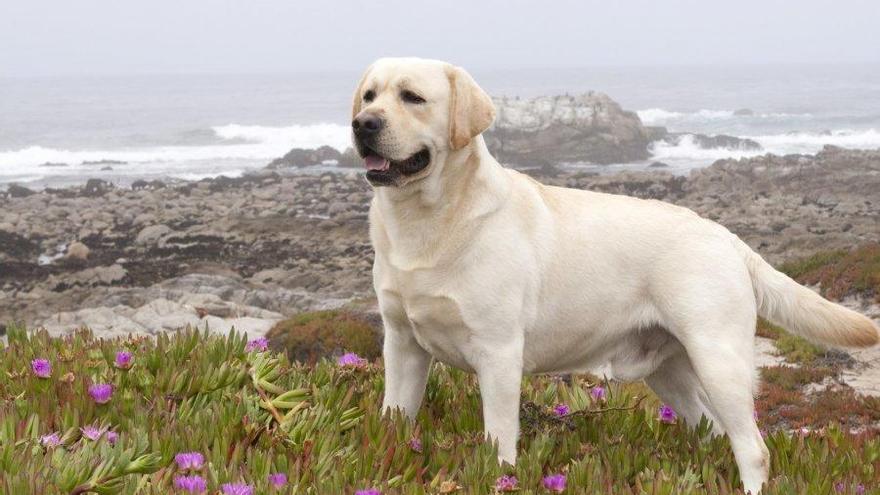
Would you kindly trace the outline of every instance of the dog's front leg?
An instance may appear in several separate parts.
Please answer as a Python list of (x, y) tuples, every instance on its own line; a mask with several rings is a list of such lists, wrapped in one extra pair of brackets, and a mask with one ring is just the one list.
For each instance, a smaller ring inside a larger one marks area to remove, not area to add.
[(476, 368), (482, 402), (486, 438), (498, 441), (498, 451), (499, 461), (515, 464), (519, 431), (519, 415), (520, 389), (522, 377), (522, 347), (506, 346), (490, 349), (483, 353)]
[(385, 369), (385, 393), (383, 401), (383, 411), (393, 410), (397, 408), (401, 409), (409, 418), (414, 419), (418, 411), (424, 395), (429, 370), (432, 357), (416, 341), (410, 328), (405, 325), (390, 324), (386, 318), (383, 354)]

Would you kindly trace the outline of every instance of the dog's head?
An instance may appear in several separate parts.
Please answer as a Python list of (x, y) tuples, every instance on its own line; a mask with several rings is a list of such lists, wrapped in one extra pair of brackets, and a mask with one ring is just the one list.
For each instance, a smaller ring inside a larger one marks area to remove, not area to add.
[(495, 110), (490, 98), (463, 69), (438, 61), (409, 58), (383, 58), (371, 65), (364, 74), (354, 95), (352, 113), (353, 140), (357, 151), (364, 158), (368, 181), (375, 186), (399, 186), (428, 176), (437, 168), (436, 163), (451, 152), (465, 148), (471, 140), (490, 126), (495, 117)]

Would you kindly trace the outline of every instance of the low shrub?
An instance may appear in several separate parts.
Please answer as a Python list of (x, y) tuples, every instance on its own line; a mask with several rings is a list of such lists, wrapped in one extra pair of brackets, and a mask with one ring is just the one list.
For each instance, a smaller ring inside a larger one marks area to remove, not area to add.
[[(425, 404), (415, 422), (379, 413), (383, 387), (382, 364), (349, 356), (339, 361), (322, 360), (313, 365), (295, 363), (240, 334), (210, 335), (192, 330), (155, 338), (95, 339), (87, 330), (60, 339), (11, 327), (8, 344), (0, 347), (0, 492), (12, 494), (59, 494), (104, 493), (135, 494), (224, 493), (224, 484), (246, 484), (261, 494), (349, 494), (372, 488), (384, 494), (488, 494), (517, 487), (521, 494), (543, 494), (565, 485), (563, 494), (739, 494), (739, 478), (727, 439), (710, 437), (706, 421), (690, 430), (665, 409), (660, 416), (656, 397), (645, 397), (643, 385), (600, 384), (577, 375), (568, 382), (552, 376), (526, 378), (523, 387), (523, 432), (517, 466), (497, 465), (495, 445), (483, 440), (479, 395), (474, 376), (435, 364), (427, 386)], [(873, 494), (880, 479), (880, 442), (871, 430), (852, 435), (832, 425), (821, 434), (798, 436), (779, 431), (768, 434), (772, 477), (767, 495), (856, 493), (861, 483)]]
[(880, 243), (869, 243), (849, 251), (842, 250), (821, 252), (805, 259), (784, 263), (779, 269), (803, 284), (819, 286), (824, 296), (835, 300), (839, 300), (849, 295), (860, 295), (875, 298), (880, 303)]
[(286, 353), (291, 360), (313, 364), (323, 357), (333, 357), (341, 354), (347, 350), (369, 359), (375, 359), (381, 355), (381, 338), (371, 322), (364, 316), (355, 312), (341, 309), (320, 311), (306, 312), (281, 321), (274, 325), (267, 335), (270, 347), (274, 350)]

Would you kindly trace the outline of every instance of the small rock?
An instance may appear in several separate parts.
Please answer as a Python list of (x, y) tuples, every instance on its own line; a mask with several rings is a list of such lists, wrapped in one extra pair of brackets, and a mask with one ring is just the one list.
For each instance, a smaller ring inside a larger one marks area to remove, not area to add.
[(10, 197), (14, 198), (18, 198), (27, 197), (37, 193), (34, 191), (25, 187), (14, 184), (8, 185), (7, 193)]
[(66, 256), (68, 259), (85, 260), (89, 257), (90, 249), (86, 245), (78, 241), (75, 241), (68, 246)]
[(158, 225), (153, 225), (146, 227), (139, 232), (136, 238), (135, 243), (139, 245), (152, 245), (157, 243), (164, 236), (172, 232), (172, 229), (165, 225), (160, 224)]
[(82, 195), (88, 197), (97, 197), (105, 195), (108, 191), (112, 189), (112, 185), (104, 180), (92, 178), (87, 181), (81, 192)]

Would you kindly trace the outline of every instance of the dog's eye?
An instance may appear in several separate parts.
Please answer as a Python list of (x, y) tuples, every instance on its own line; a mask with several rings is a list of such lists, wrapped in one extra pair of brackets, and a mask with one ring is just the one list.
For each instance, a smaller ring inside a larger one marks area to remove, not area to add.
[(364, 101), (368, 102), (372, 102), (375, 97), (375, 92), (372, 90), (368, 90), (364, 95), (363, 97)]
[(401, 91), (401, 97), (406, 103), (420, 104), (427, 102), (424, 98), (413, 92), (408, 90)]

